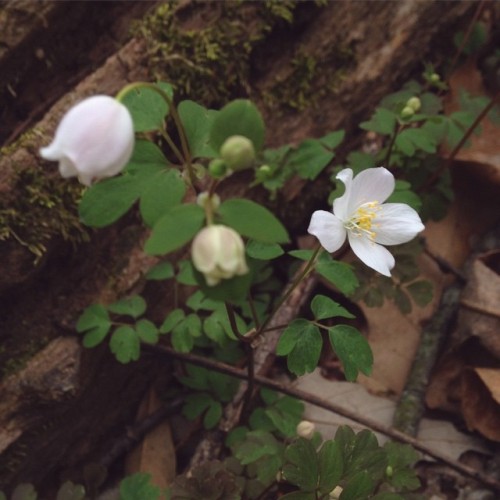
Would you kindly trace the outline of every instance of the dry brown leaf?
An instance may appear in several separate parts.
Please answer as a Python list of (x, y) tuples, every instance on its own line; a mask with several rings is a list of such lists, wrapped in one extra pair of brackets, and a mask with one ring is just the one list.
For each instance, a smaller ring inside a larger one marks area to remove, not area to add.
[(462, 411), (464, 418), (469, 430), (476, 430), (489, 439), (499, 442), (500, 440), (500, 369), (478, 368), (466, 370), (463, 374), (462, 379)]
[[(145, 472), (151, 474), (151, 483), (163, 489), (173, 482), (176, 475), (176, 453), (173, 441), (169, 422), (165, 420), (157, 426), (144, 437), (140, 444), (129, 453), (126, 460), (126, 471), (128, 475), (137, 472)], [(159, 399), (154, 388), (151, 388), (146, 395), (141, 404), (138, 412), (137, 419), (142, 420), (163, 405)]]

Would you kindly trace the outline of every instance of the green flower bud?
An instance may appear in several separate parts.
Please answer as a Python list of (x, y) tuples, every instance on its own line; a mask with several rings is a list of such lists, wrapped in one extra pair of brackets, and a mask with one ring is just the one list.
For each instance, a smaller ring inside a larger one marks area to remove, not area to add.
[(217, 211), (220, 205), (220, 197), (215, 193), (210, 196), (209, 192), (204, 191), (200, 193), (197, 197), (197, 204), (206, 210), (208, 208), (212, 213)]
[(251, 140), (243, 136), (237, 135), (228, 138), (221, 147), (220, 152), (221, 157), (226, 163), (229, 168), (235, 171), (249, 168), (253, 164), (255, 157), (255, 152), (253, 144)]
[(264, 180), (270, 178), (272, 174), (272, 170), (270, 166), (268, 165), (261, 165), (257, 170), (256, 175), (257, 179), (262, 180)]
[(205, 176), (207, 172), (205, 167), (201, 164), (200, 163), (196, 163), (192, 165), (195, 177), (200, 180), (202, 180)]
[(209, 163), (208, 168), (208, 170), (211, 176), (216, 179), (221, 178), (227, 173), (228, 169), (228, 167), (225, 161), (219, 158), (215, 159), (214, 159)]
[(393, 475), (393, 467), (389, 465), (386, 468), (386, 469), (385, 473), (387, 477), (392, 477)]
[(415, 111), (413, 112), (417, 112), (420, 110), (421, 106), (421, 102), (419, 98), (417, 97), (412, 97), (407, 101), (406, 106), (411, 108)]
[(432, 82), (436, 83), (440, 81), (440, 75), (436, 73), (432, 73), (429, 77), (429, 80)]
[(405, 106), (402, 110), (400, 114), (402, 118), (408, 118), (414, 115), (415, 114), (415, 110), (411, 107), (409, 106)]

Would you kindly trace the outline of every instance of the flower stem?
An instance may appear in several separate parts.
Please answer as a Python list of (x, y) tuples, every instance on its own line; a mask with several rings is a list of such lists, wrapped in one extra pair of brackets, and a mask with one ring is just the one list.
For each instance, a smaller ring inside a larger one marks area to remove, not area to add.
[(189, 178), (193, 186), (194, 186), (196, 179), (192, 165), (192, 159), (185, 131), (176, 108), (170, 96), (165, 91), (155, 84), (147, 82), (134, 82), (123, 87), (115, 98), (121, 102), (128, 93), (141, 88), (147, 88), (159, 94), (167, 104), (171, 115), (175, 123), (180, 138), (183, 155), (184, 163), (188, 171)]
[(300, 284), (302, 280), (306, 278), (309, 273), (313, 270), (316, 259), (322, 247), (318, 245), (305, 267), (301, 274), (296, 278), (287, 291), (282, 296), (269, 315), (265, 320), (260, 326), (256, 332), (255, 337), (256, 337), (263, 333), (274, 316), (279, 309), (286, 301), (296, 287)]
[(389, 169), (390, 167), (390, 159), (395, 142), (396, 138), (399, 133), (404, 127), (405, 126), (401, 126), (398, 122), (396, 122), (394, 128), (394, 129), (387, 151), (384, 161), (384, 166)]

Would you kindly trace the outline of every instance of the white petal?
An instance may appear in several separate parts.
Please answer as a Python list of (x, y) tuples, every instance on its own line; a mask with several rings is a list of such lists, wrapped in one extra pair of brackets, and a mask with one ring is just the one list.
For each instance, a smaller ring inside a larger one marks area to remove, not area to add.
[(372, 229), (376, 232), (375, 242), (385, 245), (394, 245), (408, 242), (424, 229), (424, 227), (417, 212), (412, 208), (405, 204), (397, 203), (389, 203), (381, 206), (373, 222)]
[(60, 158), (59, 163), (59, 171), (62, 177), (64, 178), (68, 178), (73, 177), (78, 175), (78, 172), (75, 167), (73, 163), (70, 159), (63, 156), (63, 157)]
[(386, 276), (390, 277), (391, 275), (390, 270), (394, 267), (395, 263), (394, 257), (392, 255), (385, 247), (373, 242), (366, 237), (362, 236), (357, 236), (350, 233), (348, 235), (350, 245), (353, 251), (360, 260), (369, 267)]
[(346, 239), (346, 231), (342, 222), (342, 221), (333, 214), (326, 211), (320, 210), (313, 213), (311, 219), (308, 229), (308, 233), (314, 235), (320, 242), (323, 248), (325, 248), (330, 253), (334, 252), (340, 248)]
[(376, 201), (381, 204), (390, 196), (394, 189), (395, 185), (394, 175), (385, 168), (381, 167), (377, 168), (370, 168), (359, 173), (353, 180), (347, 209), (349, 215), (354, 213), (360, 206), (366, 203)]
[(344, 194), (340, 197), (334, 200), (333, 207), (333, 212), (337, 217), (343, 221), (347, 221), (352, 214), (348, 211), (349, 201), (351, 193), (351, 188), (353, 176), (353, 171), (348, 168), (344, 169), (337, 174), (336, 178), (343, 182), (345, 186), (345, 190)]

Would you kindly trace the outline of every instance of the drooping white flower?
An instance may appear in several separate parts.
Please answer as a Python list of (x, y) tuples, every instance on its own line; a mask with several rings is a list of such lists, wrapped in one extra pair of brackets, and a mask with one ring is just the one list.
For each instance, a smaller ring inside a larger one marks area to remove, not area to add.
[(58, 127), (53, 142), (48, 146), (40, 149), (41, 156), (48, 160), (59, 161), (59, 171), (64, 178), (77, 176), (80, 182), (85, 185), (90, 186), (93, 180), (118, 174), (124, 167), (130, 159), (134, 145), (134, 131), (131, 115), (125, 106), (112, 97), (102, 95), (98, 95), (86, 99), (74, 106), (65, 114)]
[(249, 272), (246, 262), (244, 244), (239, 234), (229, 227), (222, 225), (209, 225), (200, 231), (193, 240), (192, 247), (192, 259), (194, 267), (204, 275), (208, 286), (215, 286), (223, 279), (228, 279), (245, 274)]
[(414, 238), (424, 227), (416, 211), (407, 205), (400, 203), (383, 203), (393, 191), (395, 186), (394, 176), (385, 167), (367, 169), (361, 172), (353, 179), (352, 169), (343, 169), (336, 177), (345, 184), (345, 193), (333, 202), (333, 213), (321, 210), (314, 212), (308, 229), (309, 233), (317, 237), (323, 247), (330, 253), (339, 249), (347, 238), (353, 251), (362, 262), (387, 277), (395, 263), (393, 255), (383, 245), (395, 245), (407, 242)]

